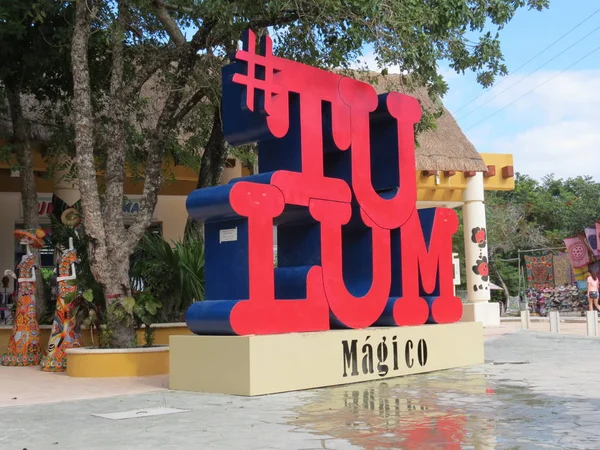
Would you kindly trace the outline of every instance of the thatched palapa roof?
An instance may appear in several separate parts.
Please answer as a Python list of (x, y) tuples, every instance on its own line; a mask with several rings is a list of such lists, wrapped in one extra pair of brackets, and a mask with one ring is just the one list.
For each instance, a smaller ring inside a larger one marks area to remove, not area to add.
[[(437, 119), (437, 128), (423, 133), (417, 137), (418, 145), (416, 149), (416, 161), (418, 170), (463, 171), (486, 171), (487, 167), (479, 154), (463, 132), (451, 113), (443, 106), (443, 115)], [(422, 88), (421, 92), (409, 93), (419, 99), (423, 96), (429, 98), (426, 90)]]

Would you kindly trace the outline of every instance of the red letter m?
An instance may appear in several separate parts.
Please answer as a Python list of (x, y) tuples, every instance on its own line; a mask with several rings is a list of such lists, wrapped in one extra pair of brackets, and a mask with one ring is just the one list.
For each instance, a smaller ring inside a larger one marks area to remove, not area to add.
[(424, 324), (428, 319), (435, 323), (450, 323), (460, 321), (462, 314), (462, 302), (455, 296), (453, 285), (452, 237), (458, 228), (458, 220), (455, 212), (451, 209), (439, 208), (432, 208), (415, 211), (407, 222), (400, 228), (400, 252), (402, 297), (394, 304), (394, 320), (398, 326)]

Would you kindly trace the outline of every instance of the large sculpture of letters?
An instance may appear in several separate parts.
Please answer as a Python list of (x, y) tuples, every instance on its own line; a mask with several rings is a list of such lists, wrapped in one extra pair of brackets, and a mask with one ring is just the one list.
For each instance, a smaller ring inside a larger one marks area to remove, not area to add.
[[(416, 209), (416, 175), (414, 126), (422, 115), (417, 99), (397, 92), (380, 95), (369, 84), (272, 55), (271, 38), (262, 38), (259, 52), (255, 51), (255, 34), (247, 32), (233, 63), (223, 69), (222, 119), (226, 139), (232, 146), (258, 142), (260, 174), (234, 179), (227, 185), (195, 190), (187, 199), (187, 209), (192, 218), (205, 224), (206, 251), (205, 256), (206, 300), (192, 304), (185, 315), (188, 326), (195, 334), (267, 334), (320, 331), (332, 328), (362, 328), (372, 326), (403, 326), (455, 322), (461, 319), (462, 306), (453, 289), (452, 236), (459, 226), (455, 212), (446, 208)], [(278, 265), (274, 268), (273, 226), (277, 226)]]

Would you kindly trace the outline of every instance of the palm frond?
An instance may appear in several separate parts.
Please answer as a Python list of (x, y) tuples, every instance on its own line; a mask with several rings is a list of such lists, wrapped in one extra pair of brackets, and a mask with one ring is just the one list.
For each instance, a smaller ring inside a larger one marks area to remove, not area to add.
[(174, 242), (170, 243), (160, 236), (147, 233), (131, 258), (131, 268), (130, 273), (132, 286), (151, 292), (163, 305), (161, 312), (161, 320), (180, 320), (191, 302), (204, 300), (204, 242), (200, 239), (189, 239), (184, 242)]

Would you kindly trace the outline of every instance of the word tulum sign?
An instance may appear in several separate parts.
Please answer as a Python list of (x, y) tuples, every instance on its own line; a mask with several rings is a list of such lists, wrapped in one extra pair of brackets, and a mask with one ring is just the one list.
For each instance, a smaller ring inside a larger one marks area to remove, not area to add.
[[(414, 125), (421, 119), (421, 108), (416, 98), (395, 92), (379, 95), (369, 84), (272, 55), (271, 38), (264, 36), (257, 51), (255, 34), (247, 32), (232, 64), (222, 69), (224, 138), (233, 146), (258, 143), (260, 173), (232, 180), (226, 185), (195, 190), (187, 198), (187, 209), (192, 219), (204, 223), (206, 300), (192, 304), (186, 314), (187, 326), (199, 337), (188, 339), (187, 353), (205, 337), (244, 336), (282, 345), (284, 339), (314, 339), (315, 351), (328, 357), (340, 379), (393, 376), (437, 366), (436, 353), (417, 326), (437, 327), (458, 322), (462, 315), (462, 302), (454, 293), (452, 239), (459, 225), (455, 211), (442, 208), (416, 209), (417, 192)], [(317, 357), (303, 344), (295, 354), (291, 342), (287, 352), (310, 365)], [(380, 332), (405, 328), (414, 336)], [(276, 225), (277, 260), (274, 268), (273, 230)], [(323, 382), (333, 384), (338, 381), (315, 381), (312, 386)], [(178, 352), (172, 345), (172, 362)]]

